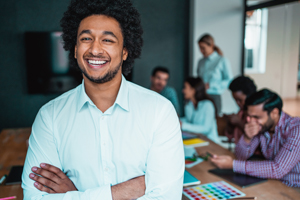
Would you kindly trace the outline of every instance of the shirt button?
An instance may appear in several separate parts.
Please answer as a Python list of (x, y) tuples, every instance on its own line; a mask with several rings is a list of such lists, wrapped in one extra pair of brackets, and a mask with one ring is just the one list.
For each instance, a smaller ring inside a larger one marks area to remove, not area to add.
[(106, 173), (108, 170), (108, 168), (105, 168)]
[(105, 116), (102, 116), (101, 119), (104, 120), (105, 118)]

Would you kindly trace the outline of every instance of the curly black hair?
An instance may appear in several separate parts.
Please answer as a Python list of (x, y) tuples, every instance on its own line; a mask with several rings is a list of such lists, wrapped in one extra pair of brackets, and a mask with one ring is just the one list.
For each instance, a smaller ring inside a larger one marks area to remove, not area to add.
[(240, 91), (244, 93), (247, 97), (251, 95), (256, 92), (257, 88), (254, 82), (251, 78), (244, 76), (238, 76), (230, 83), (229, 88), (232, 92), (235, 92)]
[(128, 50), (128, 55), (127, 59), (123, 63), (122, 68), (122, 72), (125, 76), (130, 73), (133, 66), (134, 60), (140, 56), (143, 43), (142, 35), (143, 31), (141, 26), (140, 15), (136, 9), (132, 5), (131, 0), (72, 0), (67, 10), (64, 14), (60, 22), (61, 27), (63, 32), (62, 36), (64, 43), (64, 49), (69, 51), (69, 60), (71, 66), (78, 67), (78, 63), (74, 57), (74, 51), (77, 39), (77, 32), (81, 21), (85, 18), (92, 15), (103, 15), (111, 17), (117, 20), (120, 24), (124, 40), (124, 47)]

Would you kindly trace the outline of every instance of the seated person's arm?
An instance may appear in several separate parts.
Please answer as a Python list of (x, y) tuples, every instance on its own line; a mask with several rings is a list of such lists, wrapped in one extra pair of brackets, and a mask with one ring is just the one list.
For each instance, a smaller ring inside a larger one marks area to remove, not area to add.
[(300, 141), (299, 128), (294, 126), (291, 130), (291, 136), (287, 138), (283, 145), (276, 156), (273, 160), (261, 161), (248, 161), (234, 160), (233, 165), (233, 170), (236, 172), (264, 178), (281, 179), (285, 175), (291, 171), (298, 162), (300, 162)]
[(144, 196), (138, 199), (141, 200), (148, 200), (153, 199), (158, 200), (162, 199), (181, 200), (182, 196), (184, 165), (184, 160), (183, 145), (179, 122), (175, 110), (168, 101), (168, 104), (161, 105), (160, 109), (157, 109), (155, 128), (151, 146), (148, 154), (146, 166), (147, 165), (145, 176), (146, 184), (146, 191)]
[[(258, 134), (261, 128), (259, 124), (254, 122), (248, 122), (245, 126), (245, 134), (241, 136), (241, 137), (236, 146), (235, 149), (236, 158), (240, 160), (244, 160), (241, 162), (243, 162), (253, 155), (256, 149), (260, 143)], [(232, 169), (234, 166), (233, 162), (234, 162), (232, 157), (225, 155), (213, 155), (213, 157), (211, 160), (218, 168), (225, 169)]]
[[(70, 191), (77, 189), (68, 177), (63, 177), (67, 179), (61, 182), (69, 187), (64, 187), (68, 191), (65, 194), (62, 187), (56, 187), (51, 183), (47, 182), (47, 187), (53, 187), (51, 193), (50, 192), (49, 188), (44, 187), (41, 183), (45, 183), (42, 178), (40, 183), (36, 185), (34, 180), (38, 178), (38, 176), (30, 178), (29, 175), (34, 171), (30, 170), (35, 166), (40, 166), (41, 163), (49, 163), (49, 164), (57, 167), (57, 173), (59, 176), (59, 172), (62, 168), (56, 146), (52, 128), (52, 120), (48, 113), (48, 109), (44, 107), (39, 111), (32, 128), (32, 132), (29, 141), (29, 146), (24, 166), (22, 177), (22, 187), (24, 191), (24, 199), (70, 199), (74, 200), (79, 199), (112, 199), (112, 195), (116, 199), (125, 199), (118, 196), (121, 193), (113, 193), (117, 190), (111, 188), (111, 185), (104, 185), (100, 187), (89, 189), (85, 191)], [(118, 186), (118, 191), (128, 191), (124, 194), (132, 195), (133, 199), (143, 195), (145, 190), (139, 190), (136, 186), (136, 181), (141, 182), (140, 178), (137, 179), (133, 179), (123, 183)], [(139, 184), (141, 189), (145, 186)], [(40, 173), (42, 172), (36, 171), (34, 173)], [(71, 188), (73, 184), (75, 188)], [(130, 187), (134, 190), (129, 190)]]
[(239, 160), (246, 160), (252, 156), (259, 145), (260, 144), (260, 140), (258, 136), (259, 133), (261, 129), (261, 127), (258, 123), (254, 122), (248, 122), (245, 126), (245, 134), (241, 136), (241, 137), (236, 146), (235, 151), (236, 158)]
[(195, 116), (195, 123), (183, 122), (182, 120), (182, 130), (196, 133), (200, 133), (204, 135), (208, 135), (211, 131), (212, 126), (212, 122), (215, 121), (215, 110), (213, 104), (210, 102), (212, 101), (206, 101), (204, 106), (202, 108), (204, 109), (198, 110), (197, 109), (197, 113), (194, 115), (197, 116), (197, 115), (198, 112), (205, 113), (205, 117), (203, 121), (200, 121), (200, 119), (196, 117)]
[(183, 124), (183, 122), (187, 122), (187, 121), (186, 117), (180, 117), (180, 120)]

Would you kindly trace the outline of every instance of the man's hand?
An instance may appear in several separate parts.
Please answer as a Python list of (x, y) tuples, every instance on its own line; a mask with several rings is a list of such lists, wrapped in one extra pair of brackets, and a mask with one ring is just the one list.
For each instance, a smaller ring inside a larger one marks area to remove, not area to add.
[(77, 189), (71, 180), (58, 168), (49, 164), (41, 163), (40, 166), (41, 168), (37, 167), (33, 167), (32, 169), (33, 173), (30, 173), (29, 177), (33, 180), (36, 181), (34, 185), (38, 190), (43, 191), (49, 193), (65, 193), (69, 191), (77, 191)]
[(225, 155), (217, 156), (219, 155), (213, 155), (213, 158), (211, 158), (212, 163), (216, 165), (218, 168), (223, 169), (232, 169), (233, 167), (233, 158), (229, 156)]
[(115, 200), (121, 200), (136, 199), (144, 195), (145, 193), (146, 188), (145, 181), (145, 176), (141, 176), (134, 178), (122, 183), (115, 185), (111, 187), (112, 199)]
[(255, 121), (251, 121), (247, 123), (246, 122), (244, 130), (245, 132), (245, 136), (247, 137), (244, 137), (245, 140), (248, 144), (251, 141), (254, 136), (258, 135), (262, 127), (256, 122)]

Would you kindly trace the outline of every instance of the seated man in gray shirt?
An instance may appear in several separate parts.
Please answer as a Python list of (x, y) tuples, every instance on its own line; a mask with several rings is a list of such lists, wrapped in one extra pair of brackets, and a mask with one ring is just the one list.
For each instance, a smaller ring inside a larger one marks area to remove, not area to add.
[(164, 67), (158, 66), (154, 68), (153, 72), (152, 70), (151, 83), (151, 90), (155, 91), (160, 94), (166, 98), (171, 101), (176, 110), (178, 115), (180, 115), (180, 108), (177, 94), (174, 88), (167, 86), (168, 81), (170, 74), (168, 69)]

